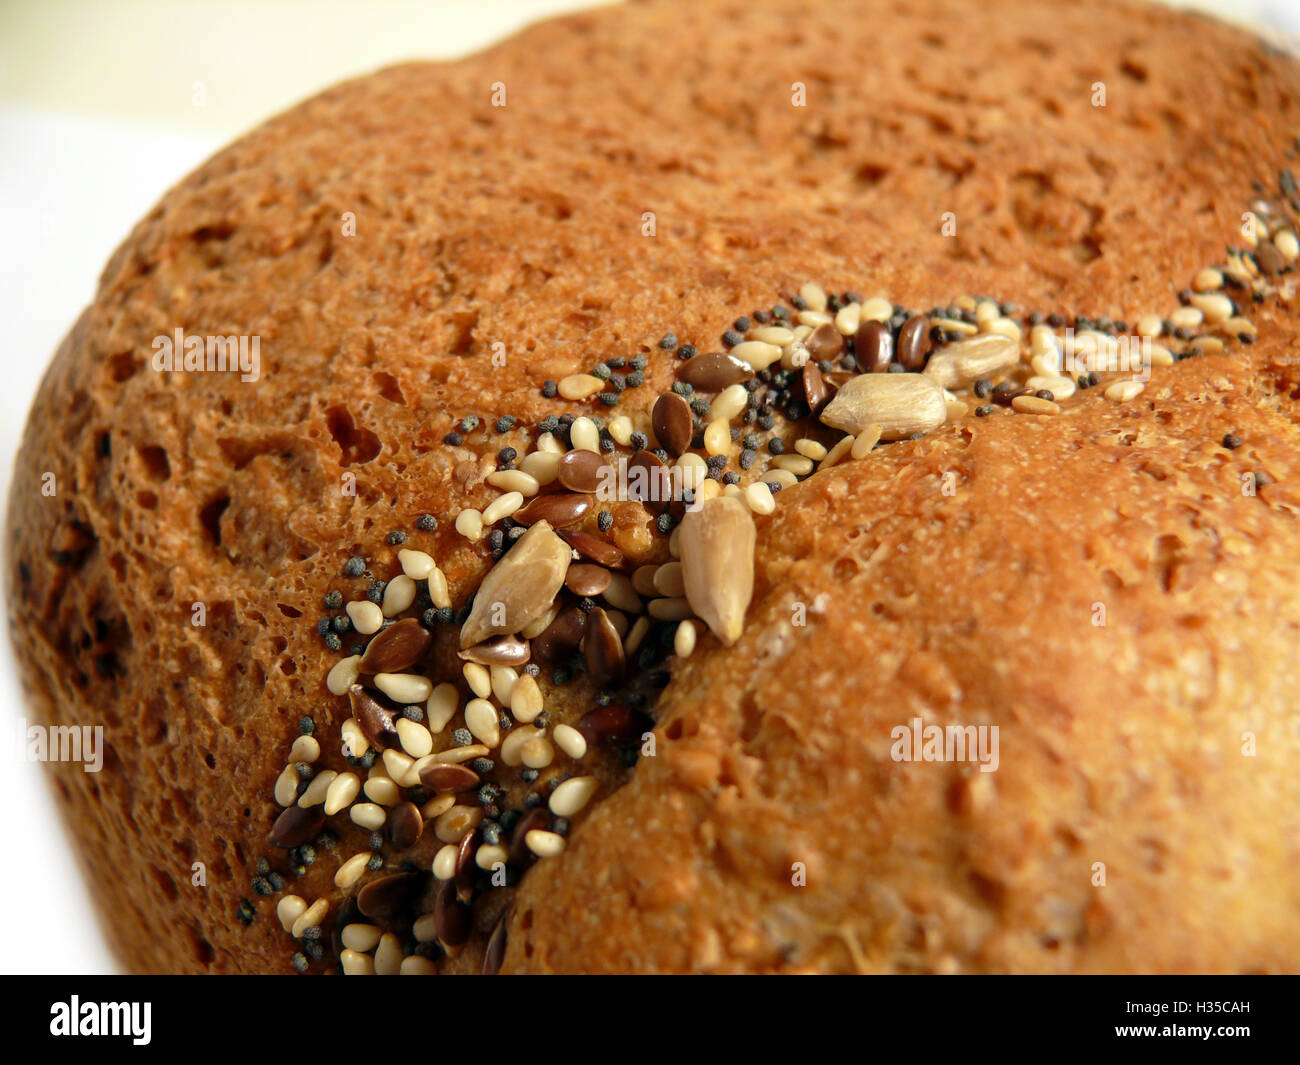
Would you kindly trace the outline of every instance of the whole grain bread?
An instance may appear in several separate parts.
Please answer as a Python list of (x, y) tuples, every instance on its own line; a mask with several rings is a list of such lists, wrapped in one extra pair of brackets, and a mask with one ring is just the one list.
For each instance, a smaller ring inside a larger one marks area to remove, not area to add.
[[(808, 279), (923, 309), (979, 293), (1035, 311), (1126, 320), (1171, 313), (1195, 271), (1241, 246), (1242, 215), (1289, 164), (1300, 124), (1300, 66), (1246, 33), (1200, 17), (1132, 2), (714, 0), (634, 3), (549, 21), (458, 63), (402, 65), (328, 90), (240, 139), (174, 188), (123, 243), (41, 384), (17, 460), (6, 535), (9, 616), (26, 694), (43, 722), (105, 726), (105, 771), (51, 765), (54, 788), (117, 956), (133, 972), (283, 972), (300, 949), (274, 915), (285, 890), (345, 915), (355, 892), (334, 887), (339, 860), (366, 848), (366, 832), (347, 821), (295, 876), (267, 845), (277, 778), (305, 716), (334, 768), (348, 703), (321, 683), (336, 658), (316, 633), (325, 594), (364, 595), (366, 579), (341, 576), (353, 554), (380, 580), (397, 572), (395, 529), (436, 558), (461, 606), (491, 565), (489, 546), (458, 535), (454, 516), (498, 495), (483, 480), (507, 444), (523, 451), (547, 415), (608, 410), (543, 395), (543, 385), (612, 357), (646, 357), (645, 384), (622, 393), (617, 411), (643, 421), (677, 369), (666, 332), (711, 352), (738, 316), (783, 303)], [(1086, 389), (1056, 417), (974, 413), (788, 486), (757, 526), (754, 593), (742, 636), (730, 647), (705, 632), (652, 709), (655, 749), (630, 770), (615, 753), (593, 752), (600, 797), (571, 828), (566, 850), (475, 901), (470, 941), (436, 966), (476, 971), (500, 921), (506, 971), (1232, 972), (1293, 970), (1300, 955), (1300, 787), (1294, 646), (1300, 619), (1298, 323), (1288, 284), (1247, 312), (1257, 339), (1155, 370), (1144, 394), (1125, 404)], [(912, 721), (1000, 726), (999, 768), (893, 759), (893, 730)], [(153, 340), (180, 328), (190, 335), (257, 335), (261, 376), (153, 371)], [(667, 558), (651, 512), (623, 504), (610, 535), (631, 563)], [(553, 721), (580, 719), (599, 687), (582, 677), (547, 697)], [(439, 641), (439, 667), (456, 678), (455, 640)]]

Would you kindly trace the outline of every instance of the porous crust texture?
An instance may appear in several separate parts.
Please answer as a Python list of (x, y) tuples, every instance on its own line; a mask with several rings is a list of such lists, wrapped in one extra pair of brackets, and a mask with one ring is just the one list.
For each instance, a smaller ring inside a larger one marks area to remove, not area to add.
[[(285, 972), (294, 947), (265, 898), (248, 928), (235, 919), (276, 812), (271, 790), (302, 715), (333, 737), (349, 708), (321, 684), (330, 664), (313, 625), (349, 554), (395, 572), (384, 534), (432, 511), (442, 525), (413, 544), (436, 555), (460, 603), (486, 572), (489, 554), (450, 529), (457, 509), (487, 503), (496, 436), (442, 444), (456, 419), (605, 410), (541, 397), (541, 384), (614, 355), (648, 354), (647, 386), (625, 393), (620, 413), (641, 414), (673, 380), (674, 360), (655, 343), (669, 329), (709, 351), (734, 317), (779, 301), (808, 279), (922, 308), (981, 292), (1035, 309), (1129, 318), (1172, 310), (1192, 273), (1236, 242), (1255, 179), (1272, 184), (1300, 128), (1300, 68), (1245, 32), (1199, 17), (1121, 1), (639, 2), (546, 22), (462, 62), (405, 64), (325, 91), (227, 148), (174, 188), (125, 240), (44, 378), (18, 456), (6, 534), (9, 613), (24, 689), (42, 722), (106, 727), (105, 771), (49, 767), (108, 938), (134, 972)], [(1300, 952), (1300, 757), (1294, 648), (1300, 631), (1296, 313), (1285, 298), (1252, 308), (1259, 342), (1156, 370), (1144, 395), (1125, 405), (1085, 392), (1058, 417), (968, 418), (810, 477), (759, 520), (754, 599), (743, 636), (728, 649), (706, 633), (655, 709), (657, 748), (575, 828), (566, 853), (533, 866), (512, 903), (505, 972), (1222, 972), (1295, 970)], [(190, 335), (259, 334), (263, 377), (152, 371), (152, 340), (180, 326)], [(1000, 768), (892, 760), (891, 730), (912, 721), (1000, 726)], [(310, 872), (292, 890), (338, 900), (330, 871)], [(478, 968), (483, 930), (451, 967)], [(1244, 494), (1242, 476), (1255, 470), (1274, 481)]]

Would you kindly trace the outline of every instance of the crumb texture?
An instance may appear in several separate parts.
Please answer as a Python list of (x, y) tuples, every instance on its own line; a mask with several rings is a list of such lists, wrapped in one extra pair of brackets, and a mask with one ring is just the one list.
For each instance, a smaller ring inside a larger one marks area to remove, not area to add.
[[(353, 553), (391, 574), (398, 549), (383, 538), (428, 511), (441, 521), (418, 545), (437, 557), (460, 604), (491, 561), (450, 527), (459, 508), (485, 505), (498, 437), (483, 431), (443, 444), (461, 417), (516, 415), (520, 442), (544, 416), (593, 407), (541, 396), (542, 385), (614, 355), (648, 355), (645, 387), (626, 393), (619, 412), (644, 416), (676, 369), (657, 341), (668, 330), (710, 352), (735, 316), (787, 299), (807, 278), (925, 308), (976, 292), (1042, 311), (1126, 317), (1171, 311), (1194, 272), (1237, 242), (1256, 179), (1273, 187), (1300, 127), (1300, 68), (1248, 35), (1207, 19), (1122, 1), (640, 2), (546, 22), (467, 60), (403, 65), (331, 89), (253, 131), (178, 184), (125, 240), (46, 374), (18, 455), (6, 536), (9, 612), (26, 694), (44, 722), (105, 726), (104, 772), (52, 765), (54, 789), (122, 964), (136, 972), (285, 972), (292, 945), (264, 899), (249, 927), (235, 919), (276, 812), (272, 790), (301, 716), (334, 736), (349, 707), (320, 683), (333, 661), (314, 631), (322, 600)], [(1286, 299), (1251, 308), (1257, 343), (1157, 370), (1140, 400), (1122, 406), (1090, 393), (1059, 418), (966, 419), (825, 471), (782, 493), (774, 515), (759, 518), (755, 589), (743, 635), (729, 648), (706, 634), (655, 709), (657, 748), (575, 831), (564, 854), (532, 867), (512, 905), (505, 971), (1233, 972), (1295, 970), (1300, 953), (1300, 761), (1294, 648), (1300, 635), (1300, 447), (1296, 308)], [(1000, 726), (1000, 769), (891, 760), (891, 729), (920, 716), (928, 723)], [(152, 340), (180, 327), (189, 335), (259, 335), (262, 378), (153, 372)], [(306, 898), (338, 894), (322, 872), (298, 888)], [(459, 965), (477, 969), (485, 937), (479, 929)], [(207, 887), (191, 886), (192, 863), (206, 864)]]

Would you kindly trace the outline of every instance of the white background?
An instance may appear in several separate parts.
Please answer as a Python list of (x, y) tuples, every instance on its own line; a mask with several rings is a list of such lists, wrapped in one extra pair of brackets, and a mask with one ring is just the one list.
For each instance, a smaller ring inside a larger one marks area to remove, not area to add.
[[(122, 238), (168, 187), (228, 141), (256, 123), (335, 81), (405, 59), (468, 53), (546, 14), (594, 5), (583, 0), (358, 0), (183, 2), (160, 0), (10, 2), (0, 7), (0, 314), (5, 340), (0, 349), (0, 501), (5, 498), (26, 412), (49, 356), (93, 293), (99, 271)], [(0, 973), (100, 973), (114, 970), (38, 766), (20, 761), (15, 736), (22, 709), (8, 638), (0, 640), (0, 809), (5, 812), (6, 838), (0, 874), (0, 910), (9, 916), (0, 945)], [(1200, 5), (1300, 33), (1300, 0), (1222, 0)]]

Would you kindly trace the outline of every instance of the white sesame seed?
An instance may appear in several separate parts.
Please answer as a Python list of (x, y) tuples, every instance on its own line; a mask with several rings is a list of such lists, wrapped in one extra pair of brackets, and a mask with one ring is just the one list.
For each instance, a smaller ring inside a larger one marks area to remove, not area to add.
[(816, 311), (825, 311), (828, 305), (828, 296), (824, 289), (815, 283), (810, 281), (802, 285), (798, 293), (809, 309)]
[(500, 741), (500, 732), (499, 715), (497, 709), (483, 697), (469, 700), (464, 711), (465, 724), (473, 736), (489, 748), (496, 747)]
[(558, 785), (552, 793), (549, 802), (549, 809), (558, 817), (571, 818), (584, 808), (594, 795), (598, 787), (598, 779), (594, 776), (580, 776), (567, 779)]
[(434, 820), (449, 809), (455, 804), (455, 795), (449, 793), (437, 796), (428, 800), (420, 810), (425, 821)]
[(851, 435), (846, 435), (839, 440), (828, 452), (820, 464), (819, 468), (827, 469), (839, 463), (845, 456), (849, 454), (856, 438)]
[(887, 300), (881, 297), (873, 297), (866, 300), (862, 303), (860, 317), (863, 322), (871, 321), (886, 322), (893, 316), (893, 305)]
[(845, 305), (836, 313), (834, 321), (836, 330), (842, 335), (847, 336), (855, 335), (859, 330), (861, 322), (861, 305), (855, 302)]
[(472, 542), (478, 542), (483, 538), (484, 532), (483, 516), (478, 510), (471, 508), (466, 508), (457, 515), (455, 526), (457, 532)]
[(540, 829), (531, 829), (525, 835), (525, 845), (540, 858), (556, 857), (563, 852), (565, 845), (565, 838), (556, 833)]
[(1192, 295), (1192, 304), (1202, 312), (1206, 321), (1212, 324), (1225, 321), (1233, 315), (1234, 310), (1233, 301), (1227, 296), (1218, 292)]
[(585, 399), (601, 391), (605, 386), (601, 379), (589, 374), (573, 374), (561, 378), (557, 384), (557, 390), (560, 397), (570, 400), (580, 400)]
[(332, 695), (344, 695), (359, 676), (359, 663), (362, 657), (356, 654), (339, 660), (326, 675), (326, 688)]
[(359, 724), (354, 718), (349, 717), (340, 728), (342, 743), (342, 753), (349, 758), (360, 758), (364, 756), (369, 745), (364, 733)]
[(313, 779), (298, 800), (298, 806), (305, 808), (310, 808), (324, 803), (328, 789), (338, 774), (333, 769), (318, 773)]
[(300, 775), (292, 763), (285, 766), (277, 778), (273, 793), (276, 803), (283, 808), (295, 805), (298, 797), (297, 788), (300, 781)]
[(466, 662), (461, 669), (467, 683), (474, 695), (481, 699), (486, 698), (491, 695), (491, 677), (488, 668), (480, 663)]
[(754, 513), (762, 515), (772, 514), (775, 510), (775, 500), (767, 484), (761, 481), (756, 481), (745, 487), (743, 491), (743, 497), (746, 504)]
[(621, 446), (629, 446), (634, 427), (630, 418), (625, 415), (617, 415), (608, 422), (607, 430), (611, 438)]
[(769, 464), (770, 468), (789, 471), (798, 477), (807, 476), (812, 473), (814, 467), (811, 459), (803, 455), (785, 453), (772, 458)]
[(401, 787), (414, 787), (419, 785), (418, 773), (412, 771), (416, 761), (403, 752), (395, 749), (385, 749), (382, 754), (383, 768), (393, 780)]
[(433, 744), (432, 737), (428, 729), (422, 724), (403, 717), (398, 719), (395, 726), (402, 747), (408, 754), (417, 759), (431, 753)]
[(657, 594), (654, 578), (659, 566), (652, 564), (639, 566), (632, 574), (631, 581), (636, 592), (645, 597), (651, 597)]
[(383, 806), (370, 802), (365, 803), (358, 803), (351, 806), (349, 812), (350, 819), (361, 828), (371, 831), (375, 831), (383, 827), (387, 818), (387, 813)]
[(405, 575), (416, 581), (425, 579), (435, 564), (434, 558), (425, 552), (409, 549), (403, 549), (398, 551), (398, 559)]
[(556, 480), (563, 457), (562, 453), (546, 451), (532, 451), (520, 461), (520, 467), (522, 471), (533, 478), (539, 486), (551, 484)]
[(441, 880), (450, 880), (455, 876), (458, 857), (459, 848), (456, 844), (448, 843), (441, 847), (435, 854), (432, 864), (432, 872), (435, 878)]
[(360, 923), (351, 923), (344, 926), (341, 935), (341, 939), (344, 946), (351, 950), (364, 953), (374, 950), (379, 943), (382, 931), (379, 927), (372, 924)]
[(360, 852), (347, 860), (340, 866), (335, 875), (334, 882), (337, 887), (342, 890), (347, 890), (356, 884), (364, 873), (371, 856), (371, 852)]
[(556, 454), (562, 457), (568, 450), (553, 433), (547, 432), (539, 435), (536, 442), (536, 448), (539, 452)]
[(625, 659), (630, 659), (639, 647), (648, 633), (650, 625), (648, 617), (640, 616), (634, 622), (624, 642)]
[(489, 748), (480, 743), (461, 747), (455, 747), (436, 753), (430, 757), (437, 763), (458, 764), (474, 760), (474, 759), (487, 756), (490, 752)]
[(708, 471), (706, 461), (700, 456), (692, 452), (687, 452), (680, 456), (675, 463), (680, 483), (684, 489), (693, 491), (706, 479)]
[(519, 724), (527, 724), (536, 718), (543, 708), (543, 697), (537, 681), (529, 674), (524, 674), (517, 679), (510, 694), (509, 705), (512, 716)]
[(1183, 306), (1171, 313), (1169, 319), (1172, 325), (1179, 328), (1195, 329), (1200, 326), (1204, 318), (1203, 312), (1195, 306)]
[(492, 693), (496, 700), (504, 706), (509, 705), (512, 691), (519, 678), (519, 672), (512, 667), (501, 665), (490, 666), (491, 685)]
[(359, 777), (354, 772), (344, 772), (337, 775), (328, 786), (324, 802), (324, 810), (326, 814), (331, 816), (338, 813), (349, 805), (359, 793), (361, 785)]
[(488, 483), (506, 492), (516, 492), (525, 497), (531, 497), (538, 492), (540, 485), (535, 477), (521, 469), (495, 471), (486, 478)]
[(1035, 390), (1050, 390), (1057, 401), (1069, 398), (1077, 391), (1076, 381), (1068, 376), (1050, 375), (1052, 376), (1033, 376), (1027, 379), (1026, 386)]
[(679, 621), (691, 617), (693, 613), (687, 600), (683, 597), (667, 597), (652, 599), (647, 606), (647, 611), (653, 619), (666, 621)]
[(689, 657), (695, 648), (697, 640), (697, 629), (695, 623), (688, 619), (680, 622), (677, 627), (674, 634), (674, 653), (680, 658)]
[(728, 453), (731, 448), (730, 426), (728, 421), (720, 418), (711, 421), (704, 433), (704, 445), (706, 453), (710, 455), (723, 455)]
[(451, 607), (451, 601), (447, 579), (442, 570), (435, 565), (428, 573), (427, 582), (430, 598), (434, 606), (440, 609), (445, 609)]
[(685, 595), (685, 586), (682, 566), (680, 562), (668, 562), (657, 567), (653, 575), (652, 582), (654, 592), (661, 596), (676, 597)]
[(1130, 380), (1112, 382), (1105, 390), (1104, 395), (1109, 400), (1120, 403), (1127, 402), (1137, 397), (1144, 389), (1145, 385), (1141, 382)]
[(427, 958), (420, 955), (409, 955), (402, 959), (399, 972), (400, 975), (418, 975), (425, 976), (438, 974), (438, 967)]
[(415, 920), (412, 927), (412, 933), (417, 942), (422, 943), (434, 942), (437, 938), (437, 922), (434, 914), (430, 913), (422, 915)]
[(374, 956), (376, 975), (399, 975), (403, 954), (400, 941), (394, 933), (384, 933), (381, 937)]
[(361, 600), (348, 603), (345, 609), (356, 631), (362, 635), (369, 635), (378, 631), (382, 626), (384, 618), (379, 606), (367, 600)]
[[(364, 793), (372, 802), (381, 806), (390, 808), (395, 806), (402, 801), (401, 793), (395, 781), (387, 776), (370, 776), (364, 784)], [(353, 811), (358, 807), (354, 806)]]
[(283, 928), (287, 933), (291, 930), (299, 919), (307, 911), (307, 902), (296, 894), (287, 894), (278, 901), (276, 908), (276, 914)]
[(300, 938), (308, 929), (316, 927), (322, 922), (328, 912), (328, 901), (322, 898), (312, 903), (293, 923), (290, 932), (295, 939)]
[(416, 594), (416, 586), (414, 580), (409, 576), (402, 574), (389, 581), (385, 588), (383, 599), (382, 612), (385, 618), (393, 617), (407, 610), (414, 601)]
[(566, 724), (559, 724), (553, 730), (553, 738), (557, 747), (565, 754), (572, 759), (579, 760), (587, 754), (587, 743), (585, 737), (575, 728)]
[(432, 693), (433, 685), (428, 678), (416, 674), (398, 673), (379, 673), (374, 676), (375, 687), (399, 704), (406, 705), (425, 702)]
[(1000, 316), (1000, 310), (997, 304), (988, 300), (978, 301), (974, 309), (975, 317), (977, 323), (982, 323), (996, 319)]
[(520, 749), (520, 758), (525, 767), (533, 769), (541, 769), (550, 765), (554, 758), (554, 748), (551, 742), (543, 736), (538, 736), (528, 740)]
[(777, 483), (784, 487), (789, 487), (798, 483), (798, 478), (794, 473), (788, 470), (776, 468), (770, 468), (763, 472), (761, 478), (766, 483)]
[(524, 500), (523, 493), (516, 491), (509, 491), (494, 500), (482, 511), (482, 519), (484, 526), (490, 526), (513, 514), (522, 507)]
[(824, 460), (828, 453), (827, 448), (818, 442), (808, 438), (801, 438), (794, 443), (795, 451), (813, 461), (819, 461)]
[(509, 767), (516, 767), (522, 764), (521, 750), (524, 744), (537, 737), (544, 735), (543, 731), (531, 725), (519, 725), (508, 732), (500, 747), (500, 760)]
[[(787, 346), (795, 340), (795, 333), (786, 327), (769, 325), (752, 329), (748, 335), (750, 341), (760, 342), (780, 348)], [(736, 349), (732, 349), (733, 355)]]
[[(717, 480), (706, 479), (696, 487), (694, 494), (694, 504), (698, 506), (720, 495), (722, 490), (721, 484)], [(639, 607), (633, 612), (639, 612)]]
[(600, 450), (600, 436), (595, 424), (589, 417), (577, 417), (570, 426), (570, 439), (573, 449), (589, 451), (599, 454)]
[(1012, 407), (1020, 413), (1035, 415), (1055, 415), (1060, 413), (1061, 409), (1055, 402), (1031, 395), (1015, 396), (1012, 400)]
[(340, 952), (340, 961), (345, 975), (374, 975), (374, 960), (370, 955), (349, 949), (345, 949)]
[(309, 764), (315, 762), (320, 754), (320, 747), (318, 742), (313, 736), (299, 735), (294, 741), (291, 747), (288, 760), (292, 763), (304, 762)]
[(736, 383), (729, 386), (717, 395), (710, 407), (710, 420), (722, 419), (728, 422), (741, 414), (748, 407), (749, 395), (743, 384)]
[(1209, 267), (1198, 271), (1193, 280), (1193, 288), (1197, 293), (1211, 292), (1222, 288), (1224, 283), (1223, 275), (1219, 270)]
[(491, 871), (499, 864), (504, 866), (508, 859), (509, 852), (503, 845), (483, 845), (478, 848), (475, 854), (475, 862), (478, 867), (487, 871)]
[(458, 805), (452, 807), (434, 820), (434, 834), (441, 842), (451, 844), (458, 843), (481, 822), (483, 815), (483, 808)]
[(1165, 347), (1154, 343), (1151, 348), (1150, 357), (1151, 365), (1165, 367), (1173, 365), (1176, 360), (1171, 352)]
[(1295, 233), (1289, 230), (1284, 230), (1274, 235), (1273, 242), (1288, 262), (1294, 262), (1300, 258), (1300, 242)]
[(833, 318), (830, 314), (823, 311), (805, 310), (797, 313), (797, 321), (802, 325), (813, 328), (833, 323)]
[(445, 682), (437, 685), (426, 702), (426, 723), (431, 732), (435, 734), (442, 732), (459, 708), (459, 696), (456, 688), (452, 683)]

